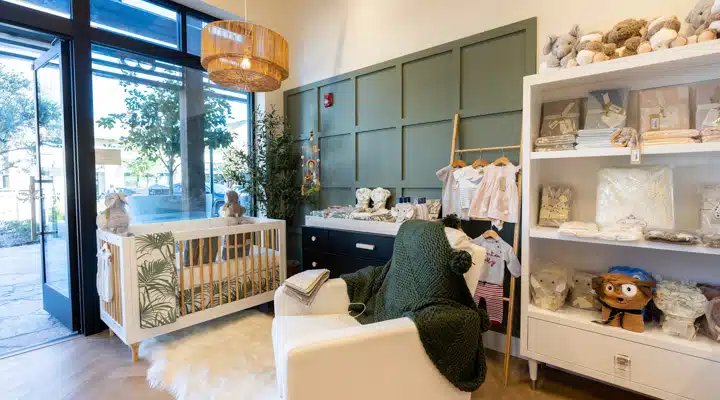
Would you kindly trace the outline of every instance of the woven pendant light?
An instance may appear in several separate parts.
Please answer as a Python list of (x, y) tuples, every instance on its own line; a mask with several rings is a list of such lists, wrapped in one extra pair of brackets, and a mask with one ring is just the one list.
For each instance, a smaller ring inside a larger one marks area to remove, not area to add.
[(288, 43), (281, 35), (265, 27), (244, 21), (221, 20), (207, 24), (202, 32), (201, 64), (208, 71), (210, 80), (217, 84), (231, 89), (249, 92), (267, 92), (279, 89), (282, 81), (289, 77), (289, 60)]

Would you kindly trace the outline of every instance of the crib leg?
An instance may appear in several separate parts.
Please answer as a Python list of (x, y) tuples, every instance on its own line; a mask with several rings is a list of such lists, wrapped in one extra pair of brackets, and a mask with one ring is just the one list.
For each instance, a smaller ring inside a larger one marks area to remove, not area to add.
[(132, 361), (135, 362), (139, 361), (139, 347), (140, 343), (139, 342), (137, 343), (130, 344), (130, 346), (132, 354)]
[(115, 336), (115, 334), (113, 330), (112, 329), (108, 329), (108, 336), (111, 337)]

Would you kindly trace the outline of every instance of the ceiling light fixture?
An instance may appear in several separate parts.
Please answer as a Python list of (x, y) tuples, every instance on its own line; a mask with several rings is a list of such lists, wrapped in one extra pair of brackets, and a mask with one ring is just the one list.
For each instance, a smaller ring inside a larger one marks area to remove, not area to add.
[(289, 50), (287, 41), (283, 36), (267, 28), (249, 22), (247, 11), (247, 0), (245, 0), (245, 21), (223, 20), (209, 23), (202, 30), (201, 64), (208, 72), (210, 80), (219, 85), (232, 89), (250, 92), (266, 92), (279, 89), (282, 81), (289, 77)]

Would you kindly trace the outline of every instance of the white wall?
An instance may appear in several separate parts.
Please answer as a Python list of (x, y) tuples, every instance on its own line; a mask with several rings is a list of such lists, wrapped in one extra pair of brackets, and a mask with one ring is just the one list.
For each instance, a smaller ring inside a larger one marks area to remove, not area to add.
[[(532, 17), (538, 16), (538, 56), (548, 35), (566, 32), (572, 24), (578, 23), (585, 32), (610, 29), (615, 23), (627, 18), (650, 18), (657, 15), (676, 15), (683, 21), (696, 0), (629, 0), (607, 3), (584, 0), (262, 0), (248, 0), (250, 19), (276, 30), (287, 38), (290, 44), (291, 62), (290, 78), (284, 83), (282, 91), (357, 69)], [(242, 15), (243, 0), (206, 0), (217, 7)]]

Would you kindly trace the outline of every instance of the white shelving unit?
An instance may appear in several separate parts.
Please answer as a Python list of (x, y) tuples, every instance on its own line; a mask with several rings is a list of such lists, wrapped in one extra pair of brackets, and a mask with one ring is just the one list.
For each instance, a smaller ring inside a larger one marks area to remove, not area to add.
[[(630, 166), (629, 149), (617, 148), (555, 152), (533, 152), (532, 145), (539, 131), (543, 103), (556, 100), (586, 97), (589, 92), (602, 89), (628, 88), (632, 91), (628, 119), (630, 126), (637, 126), (636, 110), (633, 106), (636, 91), (664, 86), (689, 85), (720, 78), (720, 40), (527, 77), (524, 82), (523, 133), (523, 202), (522, 265), (521, 354), (528, 358), (532, 380), (537, 380), (537, 362), (545, 363), (662, 399), (720, 399), (720, 344), (700, 335), (693, 341), (667, 336), (658, 325), (646, 325), (645, 333), (635, 333), (594, 323), (600, 316), (599, 312), (581, 310), (566, 306), (555, 312), (537, 308), (530, 303), (529, 275), (543, 266), (553, 264), (579, 270), (603, 273), (611, 266), (624, 265), (639, 267), (668, 279), (683, 279), (720, 284), (720, 249), (644, 241), (632, 242), (610, 241), (559, 235), (556, 229), (537, 226), (541, 187), (546, 184), (563, 184), (573, 188), (572, 220), (595, 221), (597, 173), (601, 168)], [(673, 167), (675, 218), (677, 229), (698, 229), (700, 217), (699, 185), (720, 183), (720, 143), (656, 146), (643, 148), (643, 165), (668, 165)], [(630, 369), (617, 368), (615, 362), (617, 354), (631, 359)]]

